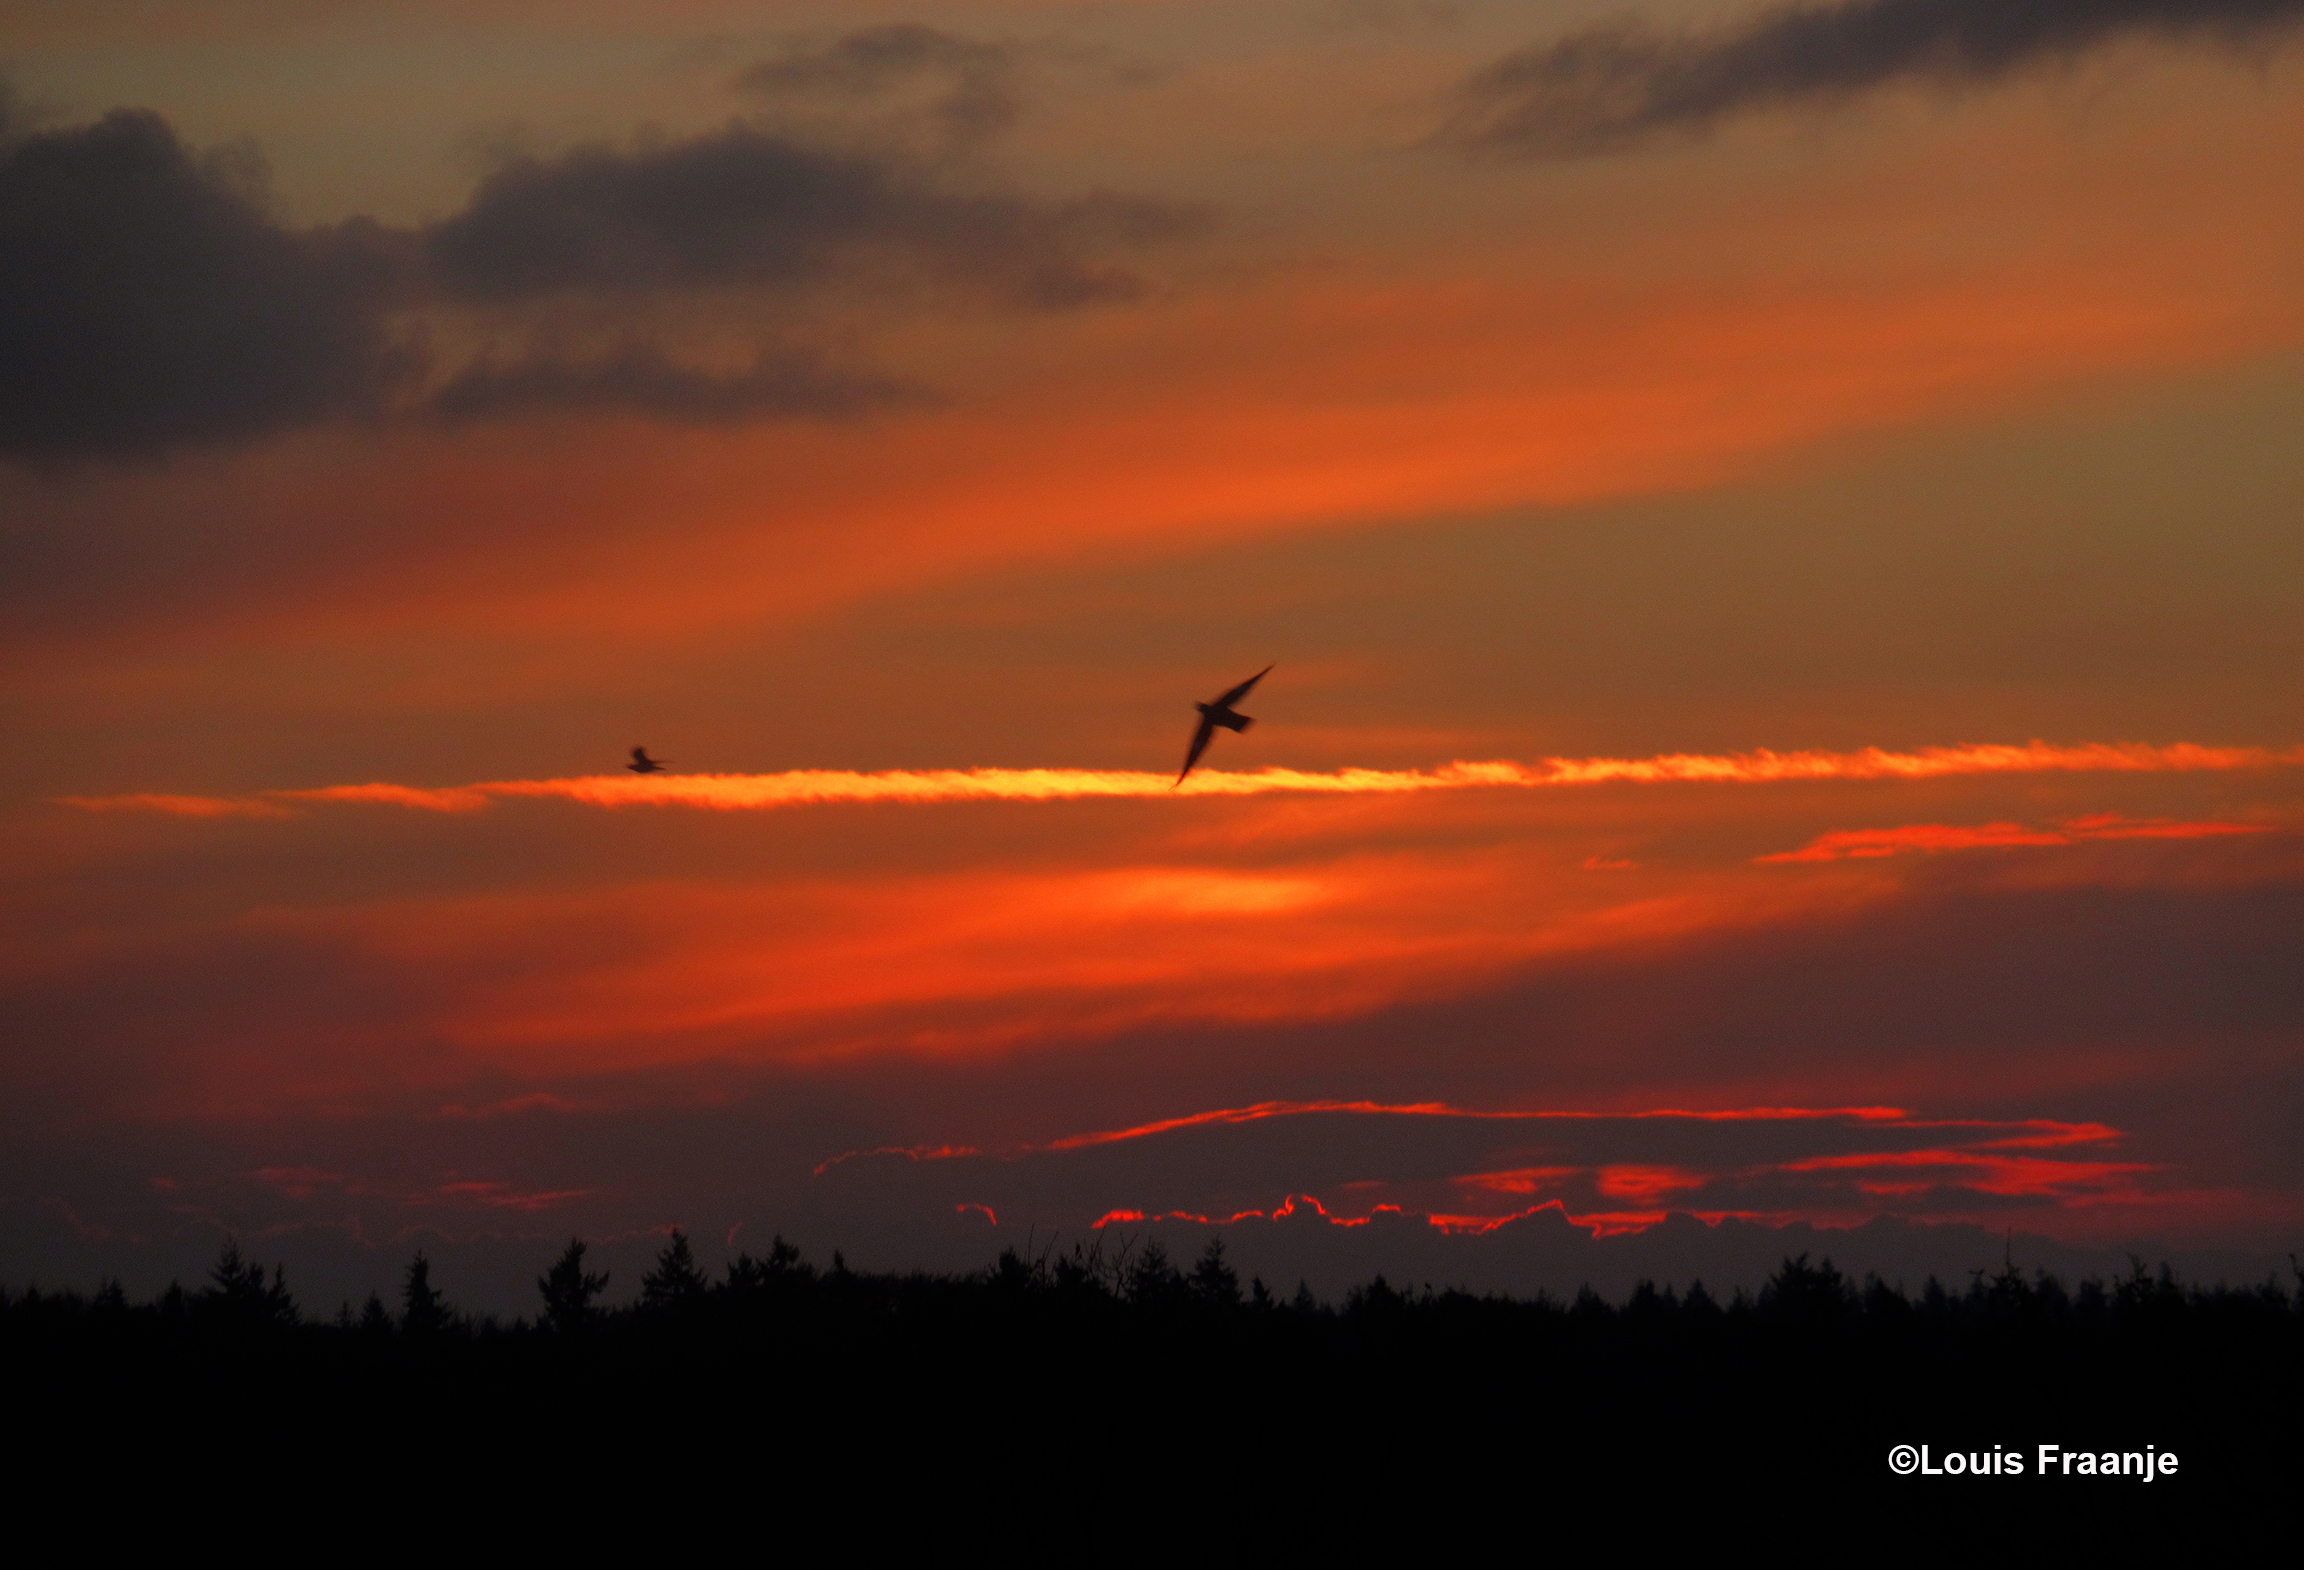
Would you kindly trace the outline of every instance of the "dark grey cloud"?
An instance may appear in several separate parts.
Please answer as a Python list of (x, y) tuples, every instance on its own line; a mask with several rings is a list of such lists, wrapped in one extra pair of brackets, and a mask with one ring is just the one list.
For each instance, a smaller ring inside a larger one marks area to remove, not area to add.
[(738, 89), (772, 101), (822, 99), (869, 101), (923, 88), (931, 95), (926, 110), (952, 146), (971, 145), (1008, 128), (1020, 114), (1019, 63), (1013, 46), (959, 37), (918, 23), (899, 23), (857, 30), (828, 43), (794, 43), (779, 56), (748, 68), (737, 80)]
[(485, 180), (467, 208), (426, 235), (426, 253), (443, 288), (482, 302), (521, 301), (566, 294), (613, 295), (710, 288), (791, 290), (844, 281), (904, 279), (962, 284), (1028, 307), (1059, 307), (1132, 296), (1140, 281), (1103, 258), (1109, 247), (1172, 235), (1188, 225), (1188, 216), (1172, 207), (1105, 194), (1060, 202), (947, 190), (894, 160), (810, 145), (737, 123), (696, 139), (635, 151), (590, 146), (553, 159), (521, 159)]
[(1509, 55), (1465, 81), (1443, 140), (1476, 153), (1502, 157), (1587, 154), (1632, 145), (1662, 131), (1699, 131), (1740, 112), (1780, 104), (1846, 97), (1905, 79), (1982, 84), (2031, 67), (2062, 62), (2124, 37), (2244, 44), (2304, 21), (2304, 0), (1850, 0), (1838, 5), (1786, 7), (1764, 11), (1740, 27), (1664, 37), (1630, 25), (1592, 30)]
[(219, 159), (196, 160), (159, 116), (122, 110), (92, 125), (0, 140), (0, 454), (37, 458), (127, 454), (278, 429), (381, 407), (413, 367), (388, 334), (388, 313), (407, 288), (405, 244), (370, 222), (293, 232), (274, 223), (259, 203), (253, 171)]
[[(961, 294), (983, 309), (1056, 310), (1132, 298), (1143, 283), (1116, 258), (1190, 226), (1180, 209), (1102, 192), (1060, 201), (959, 188), (905, 155), (833, 149), (746, 125), (637, 150), (593, 147), (509, 164), (482, 182), (463, 211), (423, 230), (392, 229), (364, 220), (302, 230), (279, 223), (262, 202), (262, 171), (248, 155), (196, 157), (158, 115), (122, 110), (95, 124), (11, 136), (0, 119), (0, 456), (42, 461), (126, 457), (271, 433), (352, 416), (426, 413), (467, 420), (541, 410), (624, 408), (675, 421), (844, 416), (920, 396), (895, 378), (834, 361), (812, 344), (867, 305), (876, 313)], [(714, 337), (749, 336), (755, 363), (734, 375), (684, 362), (676, 324), (695, 324), (702, 296), (713, 299)], [(455, 306), (481, 347), (447, 363), (419, 348), (426, 311)], [(572, 309), (590, 325), (586, 353), (506, 349)]]

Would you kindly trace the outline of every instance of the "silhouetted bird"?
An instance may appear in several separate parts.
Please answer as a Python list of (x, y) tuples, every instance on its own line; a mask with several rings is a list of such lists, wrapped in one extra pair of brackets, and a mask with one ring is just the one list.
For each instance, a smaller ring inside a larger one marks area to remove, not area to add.
[(631, 749), (632, 762), (625, 766), (631, 771), (640, 774), (649, 774), (665, 771), (666, 766), (663, 762), (650, 758), (643, 746), (636, 746)]
[(1201, 716), (1184, 765), (1174, 784), (1180, 785), (1201, 757), (1209, 744), (1216, 728), (1220, 726), (1236, 733), (1245, 731), (1253, 722), (1252, 717), (1237, 713), (1232, 706), (1244, 698), (1273, 666), (1269, 666), (1212, 701), (1195, 705)]

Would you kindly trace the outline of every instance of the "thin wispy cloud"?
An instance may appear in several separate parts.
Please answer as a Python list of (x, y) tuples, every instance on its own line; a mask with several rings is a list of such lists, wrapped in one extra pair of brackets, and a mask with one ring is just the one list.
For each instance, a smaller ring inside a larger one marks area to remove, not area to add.
[(674, 774), (643, 777), (597, 776), (485, 782), (442, 788), (376, 783), (265, 791), (233, 798), (148, 793), (56, 798), (60, 805), (95, 811), (137, 811), (200, 817), (253, 814), (298, 804), (377, 804), (448, 813), (474, 812), (503, 799), (559, 799), (599, 807), (682, 806), (727, 811), (765, 810), (835, 802), (1035, 801), (1288, 794), (1377, 795), (1484, 789), (1540, 789), (1613, 784), (1757, 784), (1804, 781), (1905, 779), (2040, 773), (2182, 773), (2304, 766), (2304, 746), (2283, 748), (2093, 743), (2062, 746), (2036, 741), (2021, 745), (1979, 745), (1888, 750), (1667, 754), (1644, 758), (1549, 758), (1531, 762), (1454, 762), (1431, 770), (1342, 769), (1320, 772), (1273, 768), (1250, 772), (1201, 771), (1180, 787), (1165, 773), (1055, 768), (856, 771), (803, 770), (766, 774)]
[(1909, 80), (1951, 87), (1989, 83), (2025, 70), (2062, 63), (2130, 37), (2243, 46), (2304, 21), (2304, 0), (1849, 0), (1843, 4), (1778, 6), (1730, 28), (1665, 36), (1628, 24), (1593, 29), (1505, 56), (1461, 83), (1443, 140), (1477, 155), (1496, 157), (1570, 156), (1620, 150), (1666, 133), (1698, 133), (1737, 115), (1774, 106), (1841, 100)]
[(1972, 825), (1915, 824), (1879, 829), (1833, 831), (1817, 836), (1801, 849), (1756, 857), (1762, 863), (1819, 862), (1960, 850), (2069, 845), (2083, 840), (2120, 839), (2202, 839), (2271, 832), (2270, 825), (2216, 821), (2133, 820), (2115, 815), (2102, 815), (2073, 820), (2050, 828), (2003, 822)]

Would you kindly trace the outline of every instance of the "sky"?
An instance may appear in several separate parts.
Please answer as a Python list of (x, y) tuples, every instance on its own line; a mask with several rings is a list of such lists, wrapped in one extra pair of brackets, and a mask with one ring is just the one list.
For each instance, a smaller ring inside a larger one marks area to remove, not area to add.
[[(1523, 1292), (1656, 1278), (1744, 1286), (1803, 1249), (1912, 1283), (2012, 1258), (2078, 1273), (2141, 1253), (2239, 1279), (2304, 1248), (2304, 445), (2304, 0), (1864, 0), (1761, 6), (1681, 0), (950, 0), (942, 5), (306, 0), (0, 2), (0, 695), (18, 761), (0, 786), (0, 1280), (147, 1290), (198, 1274), (232, 1236), (319, 1306), (389, 1288), (417, 1248), (455, 1301), (512, 1314), (571, 1234), (599, 1247), (621, 1296), (675, 1226), (712, 1262), (784, 1237), (872, 1268), (980, 1269), (1001, 1249), (1229, 1246), (1248, 1271), (1334, 1294), (1369, 1274)], [(1182, 785), (1192, 707), (1273, 666)]]

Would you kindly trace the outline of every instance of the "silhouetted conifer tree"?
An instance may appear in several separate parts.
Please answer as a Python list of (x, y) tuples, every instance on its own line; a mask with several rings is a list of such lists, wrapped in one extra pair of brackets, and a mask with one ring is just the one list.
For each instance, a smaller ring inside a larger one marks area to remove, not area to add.
[(1188, 1281), (1194, 1296), (1204, 1303), (1221, 1308), (1238, 1307), (1241, 1295), (1236, 1273), (1225, 1263), (1223, 1243), (1220, 1236), (1211, 1236)]
[(1647, 1327), (1664, 1323), (1674, 1316), (1678, 1303), (1669, 1285), (1660, 1292), (1653, 1281), (1643, 1279), (1637, 1283), (1622, 1312), (1622, 1318), (1629, 1324)]
[(1778, 1272), (1771, 1276), (1760, 1292), (1759, 1307), (1763, 1312), (1791, 1323), (1812, 1324), (1835, 1322), (1843, 1318), (1856, 1299), (1852, 1284), (1827, 1259), (1812, 1268), (1805, 1253), (1795, 1258), (1786, 1258)]
[(2185, 1296), (2168, 1265), (2164, 1263), (2155, 1279), (2140, 1257), (2131, 1255), (2131, 1273), (2114, 1284), (2114, 1301), (2122, 1317), (2135, 1322), (2164, 1321), (2185, 1308)]
[(586, 1245), (579, 1239), (572, 1239), (567, 1249), (547, 1274), (538, 1279), (538, 1288), (545, 1301), (544, 1322), (560, 1333), (572, 1334), (588, 1328), (598, 1315), (592, 1301), (608, 1286), (609, 1273), (590, 1274), (582, 1268)]
[(786, 1242), (779, 1234), (774, 1237), (768, 1257), (762, 1261), (745, 1252), (729, 1263), (725, 1289), (739, 1294), (763, 1290), (779, 1282), (812, 1279), (813, 1272), (802, 1264), (799, 1248)]
[(1173, 1266), (1163, 1248), (1156, 1242), (1150, 1242), (1126, 1269), (1126, 1292), (1131, 1302), (1143, 1306), (1171, 1303), (1183, 1295), (1186, 1289), (1183, 1274)]
[(1950, 1299), (1939, 1280), (1932, 1273), (1925, 1282), (1922, 1297), (1922, 1308), (1931, 1318), (1940, 1319), (1949, 1312)]
[(1409, 1301), (1391, 1286), (1380, 1272), (1366, 1286), (1353, 1288), (1347, 1293), (1346, 1310), (1348, 1314), (1377, 1316), (1388, 1320), (1396, 1318)]
[(695, 1263), (690, 1243), (682, 1229), (673, 1228), (668, 1245), (659, 1256), (656, 1269), (643, 1277), (641, 1302), (644, 1308), (656, 1310), (692, 1304), (703, 1299), (709, 1287), (708, 1279)]
[(428, 1259), (418, 1250), (408, 1267), (404, 1287), (404, 1310), (401, 1323), (404, 1330), (411, 1335), (431, 1335), (444, 1328), (449, 1318), (441, 1293), (430, 1285)]
[(389, 1335), (393, 1328), (393, 1321), (380, 1295), (371, 1292), (359, 1318), (359, 1328), (363, 1333), (371, 1335)]
[(292, 1325), (298, 1318), (294, 1303), (284, 1284), (284, 1268), (277, 1267), (268, 1286), (261, 1265), (244, 1258), (235, 1239), (228, 1239), (210, 1273), (211, 1286), (202, 1293), (202, 1301), (211, 1309), (238, 1323)]

